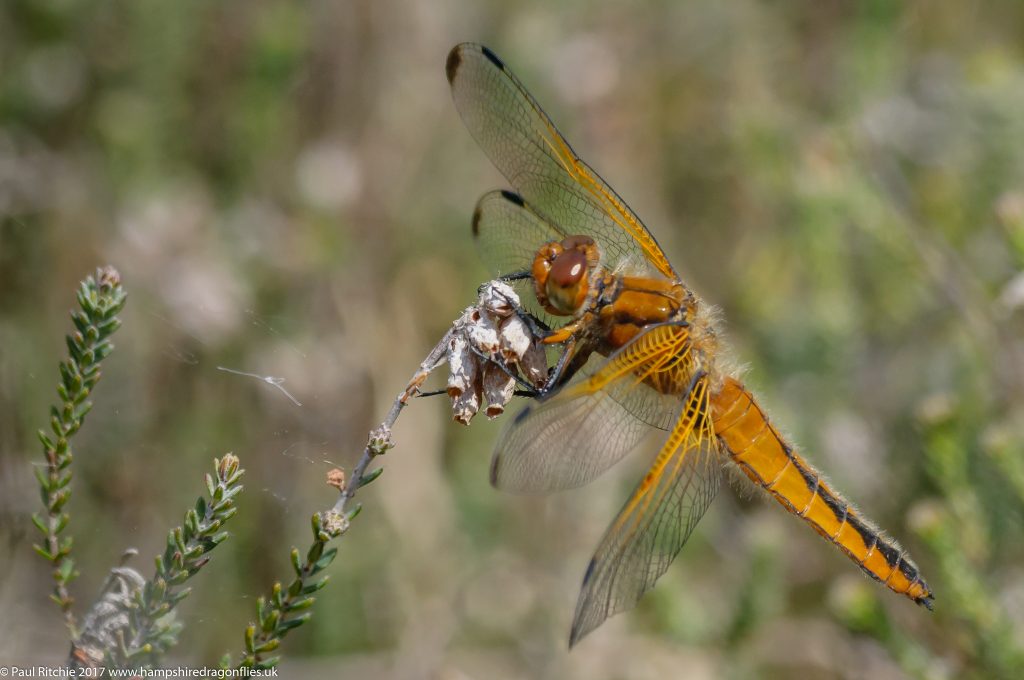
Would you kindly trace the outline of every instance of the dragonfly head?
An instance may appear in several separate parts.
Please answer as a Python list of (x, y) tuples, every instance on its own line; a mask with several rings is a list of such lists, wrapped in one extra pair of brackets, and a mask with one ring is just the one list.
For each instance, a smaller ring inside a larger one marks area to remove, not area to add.
[(592, 238), (585, 236), (569, 236), (561, 241), (549, 242), (539, 249), (533, 263), (532, 270), (538, 300), (547, 311), (555, 315), (568, 316), (576, 314), (586, 301), (590, 283), (590, 274), (599, 263), (599, 255), (596, 243)]

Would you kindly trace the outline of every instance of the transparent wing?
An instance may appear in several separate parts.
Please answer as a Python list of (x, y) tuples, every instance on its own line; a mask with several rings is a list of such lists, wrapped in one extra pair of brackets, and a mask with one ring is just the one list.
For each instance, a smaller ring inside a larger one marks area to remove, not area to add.
[[(560, 240), (568, 236), (555, 225), (548, 222), (518, 195), (510, 191), (498, 190), (483, 194), (474, 211), (472, 224), (475, 243), (481, 258), (493, 275), (500, 276), (530, 270), (539, 245), (554, 240)], [(512, 282), (525, 309), (552, 328), (561, 326), (564, 322), (543, 309), (537, 301), (532, 277)]]
[(676, 424), (653, 464), (604, 536), (586, 571), (570, 636), (570, 647), (612, 615), (631, 608), (667, 569), (685, 543), (716, 494), (720, 485), (721, 467), (715, 440), (710, 430), (707, 378), (703, 377), (694, 384)]
[(497, 190), (482, 195), (474, 211), (472, 224), (474, 240), (480, 253), (481, 258), (494, 275), (500, 276), (522, 271), (529, 271), (540, 244), (569, 236), (557, 226), (548, 222), (519, 196), (511, 191)]
[(495, 54), (481, 45), (464, 43), (454, 47), (447, 58), (446, 71), (456, 106), (468, 129), (491, 160), (525, 200), (565, 233), (593, 236), (599, 245), (610, 269), (628, 260), (634, 270), (656, 272), (673, 279), (678, 278), (655, 239), (622, 199), (585, 163), (579, 158), (527, 90)]
[(680, 396), (669, 391), (657, 391), (649, 386), (650, 381), (664, 381), (668, 375), (681, 384), (682, 378), (680, 357), (688, 356), (689, 340), (686, 326), (678, 324), (656, 325), (601, 362), (592, 362), (565, 387), (553, 396), (541, 402), (530, 402), (503, 431), (496, 446), (491, 468), (491, 481), (497, 488), (520, 493), (543, 493), (580, 486), (592, 480), (624, 457), (651, 428), (670, 429), (680, 410)]

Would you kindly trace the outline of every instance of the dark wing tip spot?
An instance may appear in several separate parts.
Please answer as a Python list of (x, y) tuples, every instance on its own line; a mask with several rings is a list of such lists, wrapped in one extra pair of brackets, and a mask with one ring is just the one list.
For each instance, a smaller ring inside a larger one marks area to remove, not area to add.
[(596, 566), (596, 559), (592, 557), (589, 563), (585, 572), (582, 584), (585, 588), (589, 581), (592, 577)]
[(513, 421), (513, 425), (519, 425), (532, 412), (532, 408), (528, 405), (522, 409), (519, 413), (517, 413)]
[(459, 68), (462, 62), (462, 45), (456, 45), (449, 53), (446, 60), (445, 69), (448, 82), (452, 84)]
[(492, 51), (485, 46), (480, 45), (480, 48), (485, 57), (486, 57), (496, 66), (500, 69), (504, 70), (505, 66), (501, 59)]
[(512, 203), (520, 207), (524, 207), (524, 199), (516, 193), (508, 190), (501, 190), (501, 194), (503, 198)]
[(498, 487), (498, 477), (500, 470), (500, 453), (495, 452), (492, 458), (489, 474), (489, 480), (492, 486)]
[(471, 224), (473, 237), (477, 237), (479, 234), (479, 229), (480, 221), (482, 217), (482, 210), (478, 205), (474, 210)]

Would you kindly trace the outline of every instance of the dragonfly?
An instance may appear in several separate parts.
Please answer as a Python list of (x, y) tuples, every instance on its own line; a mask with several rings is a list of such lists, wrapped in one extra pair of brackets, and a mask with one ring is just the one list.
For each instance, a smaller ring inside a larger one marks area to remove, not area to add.
[(559, 353), (547, 381), (499, 434), (490, 469), (491, 482), (500, 489), (531, 495), (584, 486), (626, 456), (653, 430), (659, 431), (661, 446), (648, 469), (606, 531), (586, 569), (570, 633), (570, 648), (612, 615), (633, 608), (675, 559), (718, 491), (725, 466), (732, 465), (866, 572), (891, 590), (931, 610), (934, 595), (909, 555), (838, 493), (777, 429), (752, 393), (722, 359), (715, 311), (685, 285), (649, 230), (622, 198), (576, 153), (521, 82), (494, 52), (480, 44), (460, 43), (447, 56), (446, 73), (457, 110), (474, 139), (515, 190), (490, 191), (480, 198), (472, 216), (472, 233), (483, 259), (495, 275), (524, 286), (546, 346)]

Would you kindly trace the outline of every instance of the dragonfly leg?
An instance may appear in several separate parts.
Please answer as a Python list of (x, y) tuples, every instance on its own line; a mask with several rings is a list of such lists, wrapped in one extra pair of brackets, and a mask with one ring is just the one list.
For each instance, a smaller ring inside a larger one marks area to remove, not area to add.
[(521, 280), (532, 278), (532, 274), (526, 270), (520, 270), (520, 271), (507, 274), (498, 277), (498, 280), (506, 282)]
[(579, 348), (576, 336), (571, 336), (565, 343), (564, 348), (555, 365), (551, 370), (544, 386), (538, 391), (536, 396), (542, 399), (556, 392), (576, 374), (589, 358), (591, 351), (586, 351)]
[(417, 391), (415, 397), (419, 398), (443, 395), (447, 394), (447, 390), (441, 389), (442, 390), (421, 391)]
[(507, 375), (516, 381), (521, 390), (528, 392), (529, 396), (537, 396), (540, 392), (528, 382), (521, 377), (516, 369), (509, 366), (501, 356), (497, 354), (491, 356), (470, 344), (471, 351), (479, 357), (484, 364), (491, 363), (497, 366)]

